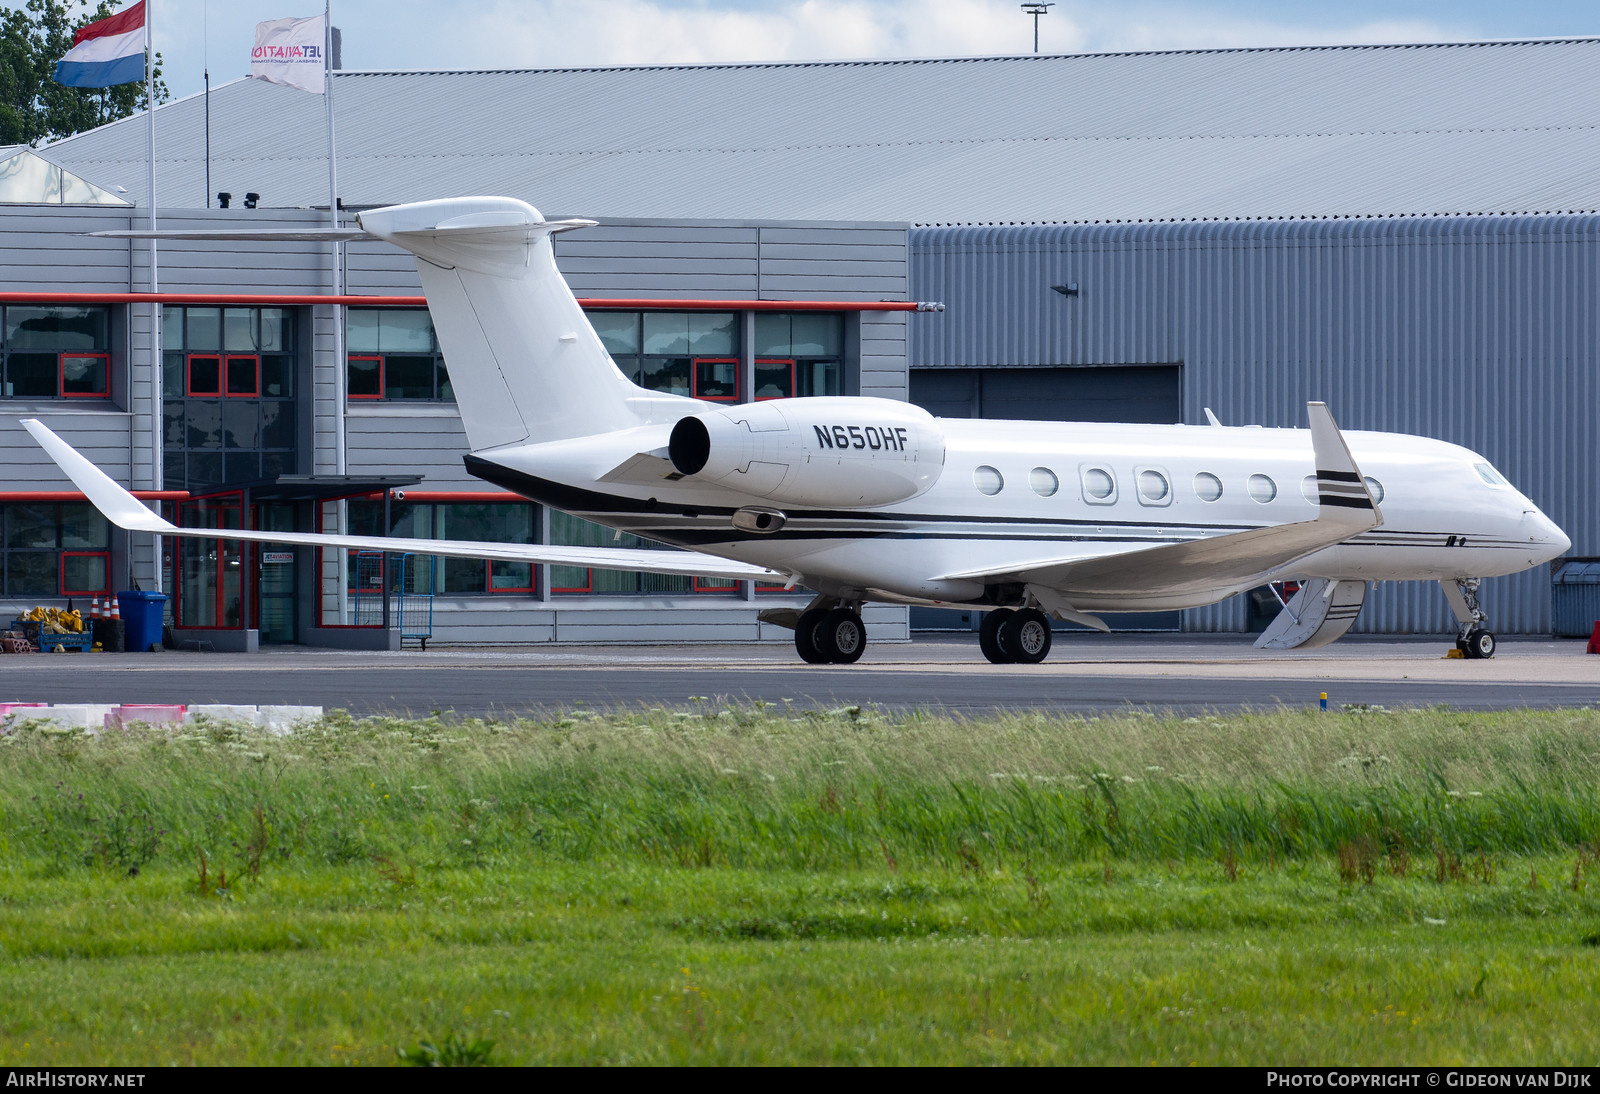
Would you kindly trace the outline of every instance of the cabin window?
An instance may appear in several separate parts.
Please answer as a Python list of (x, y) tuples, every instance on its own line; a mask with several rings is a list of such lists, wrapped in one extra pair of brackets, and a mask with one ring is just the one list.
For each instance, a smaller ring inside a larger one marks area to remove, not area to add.
[(1314, 504), (1320, 504), (1320, 492), (1318, 486), (1318, 478), (1314, 475), (1308, 475), (1302, 481), (1302, 493), (1306, 500)]
[(1223, 493), (1223, 486), (1219, 477), (1211, 473), (1202, 472), (1195, 475), (1193, 482), (1193, 487), (1196, 494), (1201, 500), (1208, 502), (1214, 502), (1220, 499)]
[(1003, 489), (1004, 483), (1002, 475), (996, 468), (986, 465), (981, 465), (974, 470), (974, 482), (980, 493), (989, 496), (997, 495)]
[(1138, 491), (1141, 504), (1152, 506), (1165, 506), (1171, 503), (1171, 488), (1166, 475), (1157, 469), (1145, 468), (1138, 471)]
[(1109, 469), (1102, 467), (1086, 467), (1081, 473), (1081, 478), (1084, 500), (1092, 504), (1111, 504), (1116, 501), (1117, 493), (1115, 477)]
[(1042, 497), (1050, 497), (1056, 494), (1059, 488), (1059, 480), (1055, 473), (1044, 467), (1034, 467), (1030, 473), (1029, 482), (1032, 489), (1036, 494)]
[(1379, 480), (1371, 477), (1365, 477), (1364, 481), (1371, 493), (1374, 503), (1382, 503), (1385, 496), (1385, 491), (1383, 486)]
[(1251, 498), (1257, 502), (1264, 504), (1273, 501), (1277, 495), (1277, 485), (1270, 477), (1258, 473), (1250, 476), (1247, 483), (1247, 489)]

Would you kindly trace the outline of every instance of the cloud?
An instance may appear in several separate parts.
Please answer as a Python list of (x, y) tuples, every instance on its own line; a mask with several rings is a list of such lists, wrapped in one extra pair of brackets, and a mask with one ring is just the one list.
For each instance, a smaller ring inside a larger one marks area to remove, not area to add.
[[(976, 56), (1031, 52), (1033, 23), (1014, 0), (612, 0), (603, 3), (566, 0), (338, 0), (335, 20), (343, 29), (346, 68), (457, 69)], [(1422, 19), (1341, 17), (1338, 8), (1284, 6), (1267, 18), (1247, 16), (1244, 0), (1182, 1), (1166, 0), (1073, 0), (1059, 3), (1040, 22), (1041, 49), (1052, 53), (1315, 44), (1459, 40), (1480, 35), (1471, 28)], [(297, 10), (286, 0), (164, 0), (158, 5), (157, 46), (164, 52), (168, 84), (178, 96), (199, 91), (206, 38), (213, 84), (246, 75), (255, 22)]]

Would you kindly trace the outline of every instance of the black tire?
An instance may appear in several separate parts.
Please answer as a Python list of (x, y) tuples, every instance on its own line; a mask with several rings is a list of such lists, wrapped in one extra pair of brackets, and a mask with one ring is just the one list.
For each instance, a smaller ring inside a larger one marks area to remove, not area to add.
[(1466, 636), (1466, 652), (1468, 657), (1472, 659), (1487, 659), (1493, 657), (1497, 646), (1496, 638), (1493, 633), (1483, 629), (1475, 629)]
[(1025, 609), (1015, 612), (1005, 623), (1001, 632), (1001, 643), (1011, 654), (1014, 661), (1023, 664), (1036, 664), (1045, 660), (1051, 649), (1053, 636), (1050, 621), (1044, 613), (1036, 609)]
[(828, 659), (816, 644), (815, 635), (816, 629), (828, 612), (823, 609), (814, 609), (802, 613), (797, 622), (794, 641), (798, 653), (804, 662), (811, 664), (825, 663)]
[(1015, 659), (1009, 653), (1002, 636), (1004, 626), (1015, 613), (1012, 609), (997, 609), (985, 613), (981, 622), (979, 634), (980, 648), (987, 660), (992, 663), (1001, 664), (1013, 663)]
[(860, 616), (850, 608), (836, 608), (826, 614), (815, 629), (813, 640), (818, 652), (831, 662), (841, 664), (850, 664), (859, 660), (866, 648), (866, 632)]

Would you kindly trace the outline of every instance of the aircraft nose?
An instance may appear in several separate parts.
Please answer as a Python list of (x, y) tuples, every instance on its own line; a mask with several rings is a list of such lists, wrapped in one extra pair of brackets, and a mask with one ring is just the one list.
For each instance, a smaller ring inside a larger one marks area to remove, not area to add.
[(1537, 552), (1532, 561), (1536, 565), (1548, 562), (1565, 554), (1571, 545), (1570, 538), (1540, 511), (1533, 509), (1523, 512), (1522, 528), (1530, 544)]

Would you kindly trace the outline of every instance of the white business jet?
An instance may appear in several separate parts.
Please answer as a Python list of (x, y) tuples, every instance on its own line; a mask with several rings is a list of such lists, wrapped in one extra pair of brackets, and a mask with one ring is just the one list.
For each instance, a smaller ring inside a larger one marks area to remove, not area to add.
[[(686, 550), (631, 550), (229, 530), (228, 539), (513, 560), (799, 584), (817, 592), (806, 610), (769, 609), (762, 618), (794, 628), (797, 652), (808, 662), (854, 663), (867, 642), (859, 608), (868, 601), (984, 610), (981, 650), (994, 663), (1037, 663), (1051, 650), (1051, 618), (1108, 630), (1101, 614), (1203, 606), (1264, 584), (1301, 583), (1256, 645), (1267, 648), (1318, 647), (1350, 629), (1372, 580), (1438, 580), (1461, 627), (1457, 645), (1471, 657), (1491, 657), (1496, 644), (1476, 596), (1480, 579), (1538, 566), (1566, 552), (1570, 540), (1480, 455), (1452, 444), (1403, 434), (1340, 431), (1324, 403), (1308, 403), (1309, 429), (1108, 424), (940, 419), (910, 404), (868, 397), (814, 397), (722, 407), (634, 386), (612, 362), (555, 264), (552, 235), (592, 221), (547, 221), (530, 205), (510, 198), (464, 198), (406, 204), (357, 214), (363, 232), (413, 252), (471, 448), (465, 466), (481, 479), (580, 517)], [(119, 528), (168, 536), (223, 537), (163, 521), (36, 420), (23, 423), (87, 497)]]

